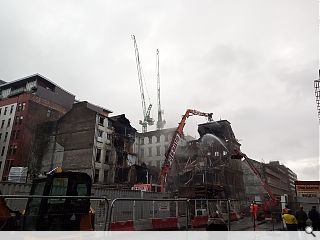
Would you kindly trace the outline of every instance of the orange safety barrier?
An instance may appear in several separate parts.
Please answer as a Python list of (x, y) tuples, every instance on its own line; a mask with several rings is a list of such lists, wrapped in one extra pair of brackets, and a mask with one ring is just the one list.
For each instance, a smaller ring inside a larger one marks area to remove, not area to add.
[(112, 222), (111, 225), (111, 231), (135, 231), (134, 226), (134, 222), (131, 220), (127, 220), (129, 221), (124, 221)]
[(170, 217), (168, 218), (153, 218), (152, 221), (153, 230), (178, 230), (178, 218), (176, 217)]
[(208, 217), (207, 215), (205, 216), (195, 216), (193, 220), (192, 221), (192, 228), (197, 228), (204, 227), (208, 222)]

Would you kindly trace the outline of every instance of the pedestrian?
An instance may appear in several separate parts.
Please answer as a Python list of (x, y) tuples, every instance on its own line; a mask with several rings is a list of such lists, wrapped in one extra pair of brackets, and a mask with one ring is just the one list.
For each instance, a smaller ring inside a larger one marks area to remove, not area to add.
[(312, 222), (312, 227), (314, 231), (320, 230), (319, 228), (320, 218), (319, 213), (316, 209), (316, 206), (312, 206), (312, 209), (309, 211), (308, 216), (309, 218)]
[(295, 215), (295, 216), (297, 220), (298, 224), (297, 226), (298, 230), (304, 231), (306, 226), (306, 222), (308, 218), (307, 213), (303, 210), (303, 206), (300, 206), (300, 210), (297, 211)]
[(286, 204), (284, 209), (282, 209), (282, 215), (286, 213), (288, 213), (288, 212), (290, 209), (288, 204)]
[(283, 214), (282, 217), (286, 225), (288, 231), (296, 231), (297, 229), (297, 220), (295, 216), (293, 214), (292, 210), (288, 210), (288, 212)]

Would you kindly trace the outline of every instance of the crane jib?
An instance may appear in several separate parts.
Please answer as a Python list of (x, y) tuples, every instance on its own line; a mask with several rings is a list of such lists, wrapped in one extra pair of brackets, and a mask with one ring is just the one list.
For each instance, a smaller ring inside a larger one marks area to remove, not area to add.
[(181, 137), (179, 133), (177, 133), (173, 142), (168, 157), (168, 161), (170, 167), (174, 158), (177, 146)]

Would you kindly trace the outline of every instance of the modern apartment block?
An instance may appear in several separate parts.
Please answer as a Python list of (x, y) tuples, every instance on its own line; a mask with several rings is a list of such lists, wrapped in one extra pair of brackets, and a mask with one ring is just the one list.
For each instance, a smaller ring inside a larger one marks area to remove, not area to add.
[(7, 180), (8, 175), (11, 167), (28, 167), (34, 155), (34, 131), (39, 123), (50, 121), (58, 119), (70, 109), (74, 101), (74, 96), (61, 88), (46, 78), (37, 74), (0, 85), (0, 173), (0, 179)]

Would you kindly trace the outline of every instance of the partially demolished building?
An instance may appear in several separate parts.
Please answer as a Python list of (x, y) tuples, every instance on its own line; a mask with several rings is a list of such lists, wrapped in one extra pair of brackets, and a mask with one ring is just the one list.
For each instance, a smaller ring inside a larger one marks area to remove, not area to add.
[(176, 163), (174, 167), (176, 173), (173, 177), (173, 188), (179, 192), (178, 194), (183, 197), (200, 198), (229, 198), (244, 199), (244, 188), (241, 165), (241, 160), (232, 158), (232, 153), (235, 149), (239, 150), (241, 145), (236, 139), (230, 124), (227, 120), (220, 120), (220, 121), (201, 124), (197, 127), (200, 135), (200, 139), (189, 142), (186, 146), (177, 148)]

